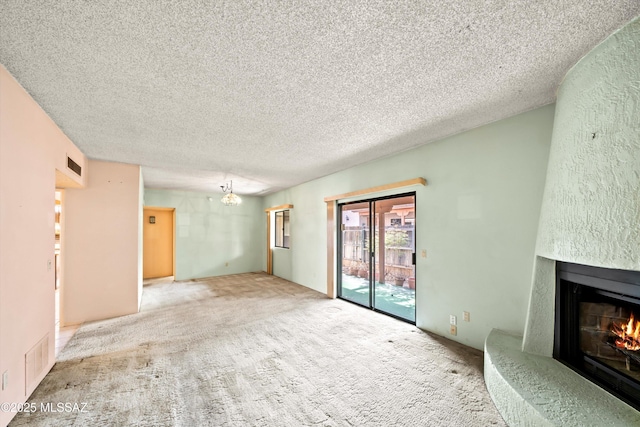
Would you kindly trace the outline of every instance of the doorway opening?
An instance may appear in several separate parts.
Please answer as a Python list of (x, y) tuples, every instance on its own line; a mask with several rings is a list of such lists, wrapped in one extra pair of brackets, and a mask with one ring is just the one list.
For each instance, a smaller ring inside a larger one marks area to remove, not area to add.
[(338, 297), (415, 324), (416, 279), (415, 274), (415, 229), (416, 225), (415, 204), (415, 192), (400, 195), (339, 204), (338, 217), (341, 221), (338, 236), (338, 266), (340, 273), (338, 277)]
[(80, 325), (65, 325), (62, 299), (64, 283), (61, 269), (63, 253), (61, 243), (64, 238), (63, 215), (63, 200), (64, 194), (63, 189), (55, 189), (55, 196), (54, 215), (55, 221), (54, 225), (55, 231), (54, 256), (54, 267), (55, 319), (55, 357), (57, 358), (59, 354), (73, 336), (78, 329)]
[[(59, 334), (60, 322), (60, 285), (61, 237), (62, 229), (61, 225), (62, 203), (62, 190), (55, 190), (55, 203), (54, 207), (55, 217), (55, 232), (54, 255), (54, 279), (55, 301), (55, 317), (56, 335)], [(56, 342), (58, 337), (56, 336)]]

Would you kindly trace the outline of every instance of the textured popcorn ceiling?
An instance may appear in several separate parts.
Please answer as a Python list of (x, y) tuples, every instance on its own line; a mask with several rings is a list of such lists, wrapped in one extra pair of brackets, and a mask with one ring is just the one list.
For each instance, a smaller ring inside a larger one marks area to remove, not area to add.
[(638, 0), (452, 1), (219, 1), (185, 0), (170, 3), (151, 0), (124, 1), (2, 0), (0, 7), (0, 61), (89, 158), (142, 165), (146, 187), (215, 191), (230, 178), (238, 194), (265, 194), (553, 102), (557, 88), (566, 71), (602, 39), (640, 13)]

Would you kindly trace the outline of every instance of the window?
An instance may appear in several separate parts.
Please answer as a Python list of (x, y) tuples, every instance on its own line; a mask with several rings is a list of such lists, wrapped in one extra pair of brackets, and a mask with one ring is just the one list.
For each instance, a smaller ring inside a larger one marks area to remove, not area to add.
[(275, 213), (275, 246), (283, 248), (289, 248), (290, 232), (289, 214), (289, 210), (283, 210)]

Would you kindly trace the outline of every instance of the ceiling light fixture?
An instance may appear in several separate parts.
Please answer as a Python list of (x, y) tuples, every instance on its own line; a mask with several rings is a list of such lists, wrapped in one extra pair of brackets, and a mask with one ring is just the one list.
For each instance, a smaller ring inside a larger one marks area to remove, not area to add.
[(232, 184), (232, 179), (230, 183), (223, 186), (220, 186), (224, 194), (228, 191), (230, 192), (224, 195), (220, 201), (227, 206), (237, 206), (242, 202), (241, 198), (233, 193)]

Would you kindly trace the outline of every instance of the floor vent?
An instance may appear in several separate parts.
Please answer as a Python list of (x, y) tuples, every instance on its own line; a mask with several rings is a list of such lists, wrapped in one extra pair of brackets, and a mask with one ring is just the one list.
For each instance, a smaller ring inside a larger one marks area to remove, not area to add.
[(74, 172), (79, 176), (81, 176), (81, 166), (69, 157), (67, 157), (68, 161), (68, 168), (72, 170)]
[(41, 375), (48, 365), (48, 360), (49, 350), (48, 348), (49, 338), (48, 334), (43, 338), (25, 354), (25, 392), (27, 396), (34, 390)]

